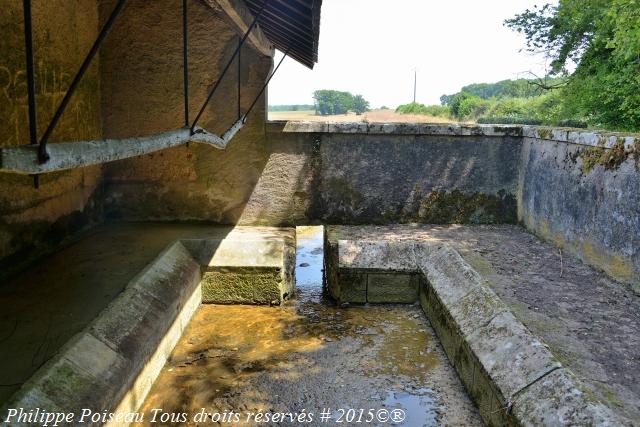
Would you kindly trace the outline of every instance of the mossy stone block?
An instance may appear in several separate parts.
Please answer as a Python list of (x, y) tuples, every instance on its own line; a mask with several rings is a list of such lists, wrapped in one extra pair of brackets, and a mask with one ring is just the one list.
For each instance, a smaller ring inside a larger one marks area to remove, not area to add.
[(417, 275), (407, 274), (397, 274), (391, 273), (389, 274), (368, 274), (367, 301), (371, 303), (415, 303), (418, 299), (418, 285), (419, 279)]
[(363, 304), (367, 302), (367, 278), (366, 274), (360, 273), (344, 272), (340, 271), (338, 276), (339, 284), (339, 295), (333, 295), (333, 297), (341, 303), (349, 302), (350, 303)]
[(283, 293), (283, 277), (280, 269), (262, 268), (217, 268), (213, 271), (206, 271), (203, 275), (202, 282), (202, 303), (231, 304), (252, 304), (261, 305), (278, 304), (286, 297)]

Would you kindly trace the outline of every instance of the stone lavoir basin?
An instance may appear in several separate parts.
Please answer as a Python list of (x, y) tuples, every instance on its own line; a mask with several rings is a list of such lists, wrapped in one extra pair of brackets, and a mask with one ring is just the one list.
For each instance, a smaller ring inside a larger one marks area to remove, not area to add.
[[(447, 359), (432, 329), (418, 306), (387, 305), (341, 309), (322, 291), (323, 234), (320, 227), (300, 227), (297, 234), (297, 286), (295, 298), (280, 307), (237, 305), (201, 305), (157, 379), (141, 409), (146, 421), (135, 423), (140, 426), (151, 425), (149, 421), (172, 413), (203, 414), (198, 420), (201, 424), (292, 425), (334, 425), (359, 419), (370, 426), (385, 424), (375, 419), (376, 413), (384, 420), (385, 412), (400, 408), (407, 414), (403, 425), (413, 426), (462, 425), (482, 425), (482, 421)], [(290, 422), (301, 414), (308, 414), (307, 423)], [(323, 422), (320, 418), (323, 411), (331, 417)]]
[[(48, 331), (45, 338), (11, 333), (7, 340), (18, 350), (12, 355), (3, 352), (3, 378), (18, 374), (29, 379), (11, 383), (0, 412), (9, 425), (31, 425), (9, 411), (41, 411), (76, 414), (69, 424), (100, 425), (333, 425), (346, 424), (427, 426), (452, 425), (624, 425), (603, 405), (586, 393), (574, 375), (516, 318), (457, 251), (440, 241), (384, 240), (315, 227), (282, 228), (181, 226), (177, 225), (139, 224), (109, 226), (62, 251), (29, 274), (52, 275), (51, 289), (57, 289), (56, 280), (72, 281), (90, 302), (70, 317), (68, 307), (78, 303), (68, 294), (51, 293), (29, 302), (18, 285), (5, 287), (4, 299), (43, 307), (54, 306), (47, 315), (37, 316), (26, 325), (18, 319), (14, 327)], [(103, 279), (92, 281), (91, 268), (104, 268)], [(72, 259), (81, 261), (65, 272), (58, 270)], [(123, 271), (109, 268), (125, 259), (130, 260)], [(11, 331), (10, 311), (3, 319), (3, 327)], [(127, 246), (130, 254), (114, 249)], [(101, 248), (91, 255), (86, 248)]]

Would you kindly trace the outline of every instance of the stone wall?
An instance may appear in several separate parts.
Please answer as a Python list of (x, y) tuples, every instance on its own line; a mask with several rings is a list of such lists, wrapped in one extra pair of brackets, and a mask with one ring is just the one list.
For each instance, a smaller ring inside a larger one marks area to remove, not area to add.
[(546, 129), (525, 129), (518, 200), (519, 219), (527, 229), (548, 240), (591, 265), (604, 270), (613, 277), (628, 283), (635, 283), (640, 290), (640, 172), (640, 138)]
[(108, 169), (108, 213), (111, 218), (126, 220), (202, 220), (230, 224), (285, 226), (315, 223), (332, 224), (363, 224), (421, 222), (428, 223), (516, 223), (516, 192), (521, 144), (518, 128), (470, 128), (437, 126), (426, 128), (414, 125), (381, 130), (372, 125), (358, 130), (350, 124), (322, 128), (325, 124), (290, 124), (283, 130), (284, 124), (268, 124), (266, 131), (257, 122), (253, 128), (246, 129), (222, 152), (195, 145), (118, 163)]
[[(67, 236), (97, 221), (101, 215), (101, 167), (91, 167), (42, 176), (40, 189), (34, 189), (32, 177), (0, 173), (0, 278), (56, 245)], [(98, 9), (95, 1), (72, 2), (65, 0), (33, 2), (33, 26), (38, 126), (39, 137), (43, 134), (77, 70), (96, 37), (98, 26)], [(3, 0), (0, 12), (0, 30), (2, 37), (0, 44), (0, 147), (11, 147), (29, 144), (29, 133), (22, 0)], [(51, 141), (101, 138), (99, 59), (89, 69), (52, 136)]]
[(269, 157), (262, 175), (241, 216), (242, 223), (275, 224), (321, 223), (326, 224), (373, 224), (419, 222), (430, 223), (516, 223), (516, 193), (521, 145), (518, 128), (402, 125), (300, 123), (268, 124)]
[(239, 221), (244, 224), (285, 225), (316, 223), (331, 224), (361, 224), (422, 222), (427, 223), (520, 223), (536, 234), (619, 280), (640, 287), (640, 145), (638, 137), (580, 132), (558, 129), (479, 126), (475, 127), (454, 126), (302, 123), (271, 123), (266, 126), (268, 151), (261, 177), (244, 204)]
[[(0, 173), (0, 278), (13, 273), (75, 234), (106, 219), (201, 219), (234, 224), (239, 218), (242, 204), (257, 182), (266, 161), (264, 142), (265, 100), (264, 95), (254, 109), (247, 124), (233, 140), (233, 150), (228, 152), (196, 144), (110, 164), (41, 175), (39, 189), (34, 189), (32, 177)], [(105, 40), (52, 137), (51, 142), (146, 136), (184, 126), (182, 29), (182, 2), (129, 0)], [(34, 2), (33, 17), (39, 130), (42, 134), (84, 58), (115, 4), (115, 0), (70, 2), (66, 0)], [(239, 42), (241, 32), (223, 11), (211, 3), (193, 0), (189, 2), (190, 76), (190, 113), (193, 120)], [(0, 49), (0, 148), (17, 146), (29, 143), (22, 1), (6, 0), (0, 10), (0, 28), (3, 36)], [(239, 81), (242, 89), (241, 108), (246, 111), (261, 89), (272, 66), (272, 58), (248, 44), (242, 49), (242, 71), (233, 65), (197, 125), (221, 135), (238, 120), (237, 90)]]
[[(203, 220), (229, 224), (237, 223), (245, 202), (259, 178), (266, 160), (264, 142), (265, 100), (263, 96), (251, 114), (248, 122), (224, 151), (200, 144), (193, 144), (111, 164), (106, 168), (106, 216), (111, 220)], [(167, 8), (165, 3), (134, 0), (128, 6), (121, 20), (115, 25), (102, 59), (101, 69), (104, 93), (102, 106), (107, 137), (123, 137), (150, 134), (180, 127), (184, 124), (182, 77), (182, 16), (180, 7)], [(201, 2), (191, 2), (189, 16), (190, 40), (190, 114), (192, 121), (239, 43), (239, 36), (218, 11)], [(224, 133), (237, 119), (237, 66), (233, 64), (211, 101), (198, 125), (218, 134)], [(272, 59), (246, 46), (242, 49), (241, 108), (246, 111), (260, 91), (272, 66)]]
[[(67, 236), (103, 220), (194, 220), (228, 224), (260, 225), (426, 223), (521, 223), (529, 229), (622, 281), (640, 283), (640, 181), (637, 138), (525, 127), (391, 124), (265, 123), (265, 95), (257, 104), (246, 125), (225, 150), (194, 144), (106, 165), (43, 175), (39, 191), (33, 188), (31, 177), (0, 174), (0, 276), (15, 270), (63, 241)], [(53, 135), (52, 141), (143, 136), (183, 126), (181, 7), (166, 1), (129, 0)], [(114, 4), (114, 0), (73, 2), (56, 0), (34, 3), (34, 12), (39, 130), (41, 134)], [(28, 143), (22, 4), (19, 0), (6, 0), (0, 16), (3, 40), (0, 46), (0, 146), (16, 146)], [(190, 11), (190, 113), (193, 118), (236, 47), (240, 35), (219, 10), (204, 2), (192, 1)], [(224, 133), (237, 119), (237, 86), (239, 77), (242, 89), (241, 109), (246, 112), (273, 66), (272, 59), (247, 46), (242, 52), (242, 71), (232, 66), (198, 124), (213, 132)]]

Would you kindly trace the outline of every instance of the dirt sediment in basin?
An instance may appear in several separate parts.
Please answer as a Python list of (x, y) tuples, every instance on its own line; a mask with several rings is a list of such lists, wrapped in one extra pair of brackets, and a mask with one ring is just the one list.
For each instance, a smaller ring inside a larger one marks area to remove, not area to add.
[[(440, 346), (430, 325), (417, 305), (400, 305), (339, 308), (322, 294), (322, 235), (298, 230), (298, 287), (296, 299), (281, 307), (203, 305), (196, 314), (153, 387), (143, 407), (145, 421), (137, 425), (152, 425), (153, 410), (161, 408), (163, 413), (187, 413), (191, 419), (179, 425), (196, 425), (192, 417), (203, 410), (210, 414), (239, 413), (243, 417), (239, 423), (219, 423), (224, 424), (258, 425), (254, 420), (247, 421), (246, 415), (252, 413), (314, 413), (314, 419), (306, 425), (335, 425), (341, 409), (369, 410), (402, 408), (407, 413), (404, 426), (481, 425), (481, 420)], [(334, 419), (322, 423), (318, 415), (326, 407)], [(375, 420), (364, 425), (382, 424)], [(209, 418), (206, 424), (217, 424)], [(296, 424), (284, 421), (281, 425)]]

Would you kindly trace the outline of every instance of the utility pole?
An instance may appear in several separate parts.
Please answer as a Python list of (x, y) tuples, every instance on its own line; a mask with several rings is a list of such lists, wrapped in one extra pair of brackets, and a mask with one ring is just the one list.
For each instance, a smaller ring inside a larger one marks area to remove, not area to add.
[(414, 93), (413, 102), (415, 105), (416, 101), (417, 83), (417, 69), (414, 69)]

